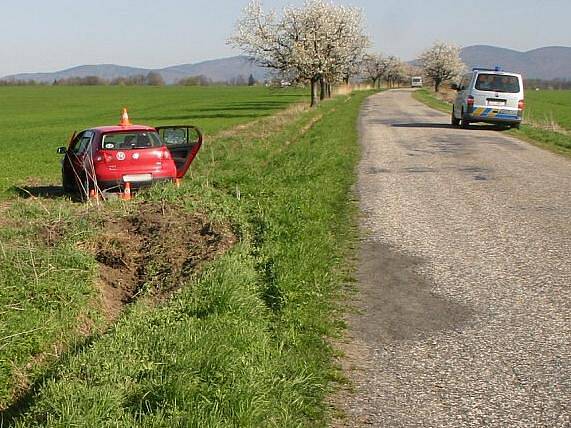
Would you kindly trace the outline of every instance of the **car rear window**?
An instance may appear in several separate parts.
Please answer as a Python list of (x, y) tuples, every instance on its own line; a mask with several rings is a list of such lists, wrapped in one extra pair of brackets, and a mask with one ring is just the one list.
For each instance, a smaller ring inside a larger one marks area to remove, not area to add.
[(139, 149), (155, 147), (159, 147), (163, 144), (156, 132), (148, 132), (145, 131), (141, 132), (129, 132), (111, 133), (103, 135), (102, 144), (102, 148), (108, 150), (122, 150)]
[(479, 74), (475, 86), (476, 90), (489, 91), (511, 93), (518, 93), (520, 90), (519, 79), (515, 76), (506, 75), (488, 74)]

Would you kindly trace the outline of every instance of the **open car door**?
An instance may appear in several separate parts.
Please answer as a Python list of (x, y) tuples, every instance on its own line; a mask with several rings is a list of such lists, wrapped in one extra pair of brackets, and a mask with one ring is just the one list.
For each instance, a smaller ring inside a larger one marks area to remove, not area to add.
[(166, 145), (170, 152), (177, 169), (177, 178), (182, 178), (186, 173), (191, 164), (201, 147), (203, 140), (203, 134), (197, 127), (189, 125), (161, 126), (155, 128)]

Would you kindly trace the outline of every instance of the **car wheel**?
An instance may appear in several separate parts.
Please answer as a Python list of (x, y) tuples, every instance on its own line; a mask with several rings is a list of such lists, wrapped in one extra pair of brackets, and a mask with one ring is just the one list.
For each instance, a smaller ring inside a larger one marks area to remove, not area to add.
[(451, 118), (451, 122), (452, 126), (457, 127), (460, 125), (460, 119), (456, 118), (454, 112), (454, 106), (452, 111)]
[(70, 193), (74, 193), (76, 190), (76, 184), (74, 179), (69, 177), (66, 173), (62, 173), (62, 185), (64, 192), (70, 194)]
[(520, 129), (520, 125), (521, 127), (520, 123), (516, 123), (518, 124), (512, 124), (510, 127), (513, 129)]
[(82, 175), (76, 179), (76, 186), (74, 190), (78, 193), (79, 200), (84, 201), (90, 200), (89, 199), (89, 189), (90, 189), (92, 185), (90, 180), (84, 175)]

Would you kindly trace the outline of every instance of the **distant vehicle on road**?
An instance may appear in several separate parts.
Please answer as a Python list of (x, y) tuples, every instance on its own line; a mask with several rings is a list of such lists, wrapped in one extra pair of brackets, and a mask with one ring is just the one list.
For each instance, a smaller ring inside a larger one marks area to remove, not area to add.
[(423, 85), (422, 77), (418, 76), (415, 76), (411, 78), (411, 87), (422, 87)]
[(482, 122), (502, 124), (518, 129), (523, 118), (523, 112), (525, 107), (523, 82), (521, 74), (506, 72), (497, 67), (493, 69), (476, 68), (463, 76), (459, 84), (453, 84), (452, 88), (458, 92), (454, 102), (451, 117), (452, 126), (461, 126), (466, 129), (471, 122)]
[(87, 197), (92, 191), (115, 190), (121, 191), (128, 182), (130, 187), (137, 188), (159, 181), (166, 181), (180, 179), (185, 175), (202, 144), (202, 132), (192, 125), (154, 127), (130, 124), (126, 109), (119, 125), (90, 128), (75, 134), (72, 138), (68, 147), (59, 147), (57, 152), (64, 155), (62, 163), (62, 177), (63, 187), (66, 192), (78, 192)]

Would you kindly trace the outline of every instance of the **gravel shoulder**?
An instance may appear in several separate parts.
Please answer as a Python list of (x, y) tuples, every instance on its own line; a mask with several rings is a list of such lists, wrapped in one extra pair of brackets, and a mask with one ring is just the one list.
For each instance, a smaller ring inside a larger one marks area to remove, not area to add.
[(342, 364), (353, 384), (352, 392), (334, 400), (346, 416), (335, 426), (426, 427), (504, 426), (509, 427), (571, 427), (571, 227), (571, 164), (568, 160), (479, 125), (467, 130), (450, 128), (448, 116), (429, 108), (411, 98), (409, 90), (393, 90), (370, 97), (363, 107), (360, 122), (363, 156), (359, 168), (358, 194), (362, 213), (363, 238), (360, 249), (356, 313), (349, 318), (349, 335), (341, 347), (347, 355)]

